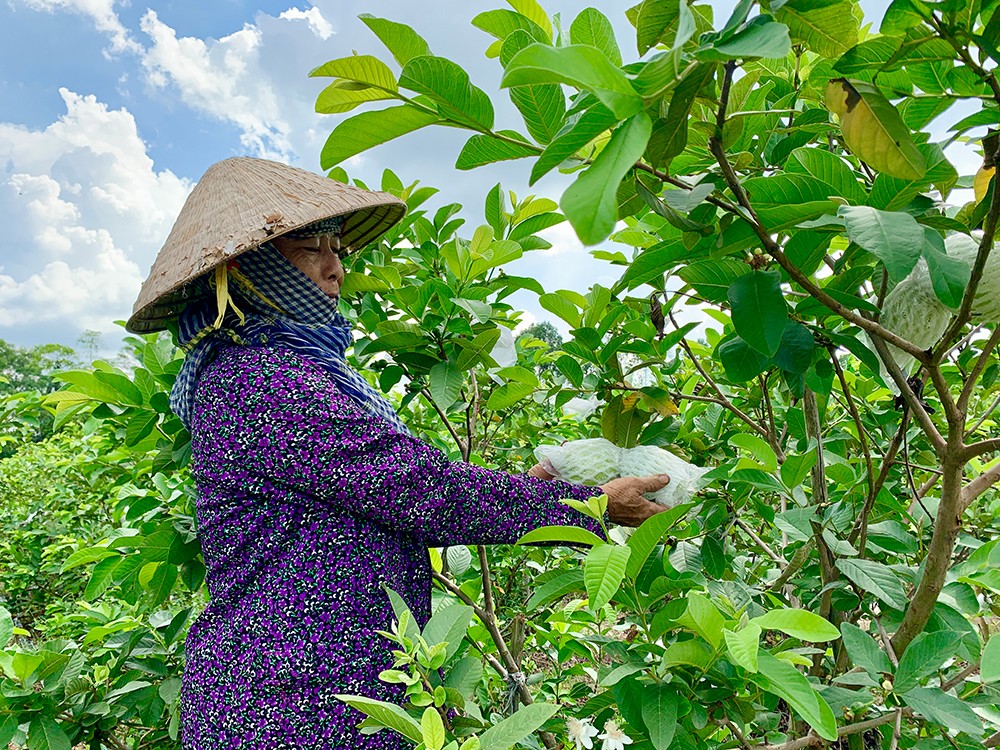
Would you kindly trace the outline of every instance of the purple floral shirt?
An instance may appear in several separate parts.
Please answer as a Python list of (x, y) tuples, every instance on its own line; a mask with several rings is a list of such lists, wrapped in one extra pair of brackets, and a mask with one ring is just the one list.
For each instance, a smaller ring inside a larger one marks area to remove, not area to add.
[(431, 578), (427, 547), (468, 544), (510, 544), (531, 529), (546, 525), (575, 525), (597, 530), (591, 521), (559, 502), (560, 498), (586, 499), (595, 490), (451, 462), (441, 452), (361, 410), (320, 368), (295, 353), (281, 348), (225, 348), (199, 379), (192, 422), (193, 471), (197, 485), (197, 518), (211, 602), (189, 631), (181, 698), (182, 746), (188, 750), (235, 748), (363, 748), (397, 750), (410, 745), (389, 730), (364, 736), (355, 728), (363, 716), (332, 697), (339, 693), (356, 694), (394, 702), (401, 700), (401, 688), (378, 681), (377, 674), (391, 665), (390, 643), (374, 631), (388, 629), (394, 616), (384, 586), (399, 592), (421, 624), (429, 617)]

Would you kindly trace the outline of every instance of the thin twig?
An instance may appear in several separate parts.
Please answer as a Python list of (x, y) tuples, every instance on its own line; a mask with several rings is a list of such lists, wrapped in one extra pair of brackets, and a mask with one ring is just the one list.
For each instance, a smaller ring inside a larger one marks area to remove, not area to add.
[(748, 535), (779, 567), (783, 571), (787, 568), (788, 562), (776, 553), (754, 532), (752, 528), (739, 518), (735, 516), (734, 520), (736, 525)]

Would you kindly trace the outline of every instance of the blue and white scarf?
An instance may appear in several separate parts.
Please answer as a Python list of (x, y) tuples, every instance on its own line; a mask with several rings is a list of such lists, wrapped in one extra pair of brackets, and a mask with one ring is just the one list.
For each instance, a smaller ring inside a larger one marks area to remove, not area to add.
[(234, 345), (280, 345), (292, 350), (318, 365), (332, 377), (338, 388), (354, 400), (362, 409), (385, 419), (401, 432), (409, 432), (390, 403), (345, 361), (345, 351), (353, 343), (352, 326), (337, 310), (337, 301), (324, 293), (316, 284), (284, 257), (269, 242), (244, 255), (231, 263), (227, 275), (228, 291), (235, 308), (245, 313), (241, 322), (230, 312), (219, 328), (212, 326), (219, 314), (214, 288), (206, 281), (206, 298), (189, 306), (180, 314), (178, 344), (186, 350), (186, 357), (172, 389), (170, 403), (172, 409), (189, 429), (195, 389), (200, 372), (213, 360), (219, 348)]

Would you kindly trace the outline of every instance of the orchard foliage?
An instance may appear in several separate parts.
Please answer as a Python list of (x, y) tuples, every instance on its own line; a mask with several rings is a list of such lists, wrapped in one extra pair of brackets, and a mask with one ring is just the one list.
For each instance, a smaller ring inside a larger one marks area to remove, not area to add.
[[(486, 54), (502, 67), (501, 93), (488, 94), (457, 64), (432, 52), (417, 30), (370, 15), (360, 19), (388, 50), (386, 58), (354, 55), (324, 63), (312, 75), (334, 79), (317, 99), (317, 111), (342, 115), (322, 153), (323, 164), (343, 179), (339, 163), (420, 128), (440, 126), (467, 131), (455, 168), (470, 169), (505, 160), (528, 160), (531, 185), (554, 169), (574, 176), (555, 207), (494, 188), (471, 240), (440, 235), (445, 218), (409, 215), (419, 241), (377, 261), (408, 269), (414, 258), (440, 247), (435, 276), (405, 290), (363, 290), (361, 320), (387, 354), (385, 370), (399, 367), (437, 410), (465, 460), (482, 460), (493, 444), (479, 433), (483, 405), (516, 414), (541, 393), (557, 407), (572, 397), (597, 397), (602, 405), (587, 434), (601, 434), (619, 444), (662, 443), (714, 467), (715, 486), (698, 505), (654, 518), (621, 545), (554, 528), (530, 536), (531, 541), (565, 541), (591, 549), (546, 571), (521, 613), (539, 639), (553, 632), (551, 659), (583, 668), (563, 715), (585, 720), (620, 719), (636, 744), (655, 748), (862, 745), (940, 747), (998, 745), (995, 677), (1000, 643), (993, 635), (996, 553), (994, 431), (997, 325), (976, 298), (1000, 293), (990, 260), (1000, 207), (994, 179), (998, 140), (983, 133), (1000, 124), (1000, 13), (995, 2), (894, 0), (874, 31), (851, 0), (739, 2), (728, 19), (715, 19), (710, 6), (679, 0), (645, 0), (627, 12), (636, 33), (634, 54), (615, 37), (610, 21), (594, 7), (569, 18), (551, 18), (535, 0), (509, 0), (509, 6), (477, 15)], [(510, 319), (503, 302), (512, 286), (523, 286), (569, 327), (571, 339), (535, 360), (556, 365), (554, 385), (523, 367), (495, 369), (488, 383), (470, 367), (492, 324)], [(564, 217), (594, 254), (622, 271), (613, 288), (547, 291), (490, 269), (540, 244), (534, 234)], [(400, 656), (414, 709), (434, 703), (445, 729), (426, 711), (424, 733), (407, 735), (429, 747), (457, 747), (482, 730), (480, 705), (437, 689), (419, 658)], [(534, 699), (518, 680), (522, 663), (503, 646), (483, 550), (480, 572), (443, 571), (438, 581), (476, 611), (503, 659), (493, 667), (523, 701), (569, 697), (542, 677)], [(977, 174), (959, 175), (944, 149), (957, 140), (981, 144), (984, 164)], [(674, 314), (689, 302), (702, 306), (719, 325), (696, 342)], [(911, 293), (882, 325), (882, 304), (913, 273), (929, 280), (929, 298)], [(520, 130), (496, 130), (496, 106), (507, 95), (524, 121)], [(945, 235), (971, 235), (976, 250), (968, 259), (948, 252)], [(433, 639), (396, 632), (403, 653), (436, 648)], [(472, 332), (454, 327), (451, 306), (473, 312)], [(949, 208), (954, 189), (971, 187), (974, 200)], [(943, 325), (926, 339), (932, 305)], [(484, 593), (461, 589), (481, 579)]]
[[(622, 447), (658, 444), (711, 469), (712, 484), (693, 501), (656, 516), (629, 536), (613, 529), (606, 540), (577, 529), (536, 529), (516, 547), (435, 549), (434, 616), (421, 628), (392, 593), (397, 619), (384, 634), (397, 663), (381, 679), (407, 687), (403, 706), (341, 695), (368, 716), (363, 731), (393, 731), (428, 750), (557, 746), (567, 741), (567, 720), (619, 725), (638, 748), (974, 748), (1000, 745), (997, 508), (997, 321), (970, 317), (975, 297), (996, 287), (988, 271), (1000, 202), (991, 174), (997, 143), (983, 138), (984, 170), (959, 176), (943, 147), (1000, 124), (997, 2), (894, 0), (874, 33), (851, 0), (740, 2), (728, 20), (686, 0), (645, 0), (628, 13), (636, 32), (634, 54), (593, 7), (570, 19), (551, 18), (534, 0), (512, 0), (475, 18), (487, 54), (503, 67), (503, 92), (487, 94), (455, 62), (434, 55), (415, 29), (370, 15), (360, 19), (387, 47), (388, 57), (354, 56), (331, 61), (313, 72), (333, 79), (316, 106), (341, 116), (322, 155), (334, 178), (349, 179), (338, 163), (388, 140), (431, 125), (468, 131), (456, 167), (468, 169), (506, 159), (529, 160), (532, 183), (555, 169), (574, 176), (559, 201), (495, 186), (473, 227), (436, 190), (385, 172), (380, 187), (408, 202), (405, 221), (355, 259), (346, 279), (344, 309), (361, 331), (353, 363), (396, 401), (415, 433), (458, 459), (518, 472), (533, 464), (533, 446), (601, 435)], [(33, 446), (24, 438), (43, 396), (10, 396), (0, 409), (7, 435), (26, 444), (0, 465), (0, 500), (5, 520), (0, 581), (0, 741), (38, 748), (176, 748), (184, 634), (207, 596), (194, 521), (186, 434), (166, 402), (180, 357), (164, 338), (130, 339), (134, 364), (64, 373), (64, 389), (43, 398), (60, 434)], [(503, 268), (528, 252), (544, 263), (544, 230), (567, 220), (595, 255), (620, 272), (613, 287), (550, 291)], [(936, 302), (951, 312), (945, 332), (927, 350), (880, 323), (883, 302), (922, 263), (930, 270)], [(520, 317), (509, 298), (526, 289), (570, 331), (567, 340), (511, 334)], [(979, 245), (971, 268), (947, 254), (943, 236), (969, 233)], [(508, 95), (525, 122), (523, 130), (494, 131), (495, 105)], [(698, 304), (715, 322), (702, 336), (675, 320), (686, 304)], [(976, 199), (956, 209), (944, 204), (954, 189), (976, 187)], [(603, 520), (603, 499), (575, 507)], [(899, 370), (894, 349), (913, 357), (913, 373)]]

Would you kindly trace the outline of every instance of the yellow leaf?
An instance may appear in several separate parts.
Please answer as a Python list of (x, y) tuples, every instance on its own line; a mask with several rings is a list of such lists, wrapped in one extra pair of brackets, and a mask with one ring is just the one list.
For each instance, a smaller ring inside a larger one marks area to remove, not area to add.
[(838, 116), (845, 143), (854, 154), (873, 168), (888, 175), (907, 180), (918, 180), (926, 174), (926, 163), (923, 156), (917, 148), (908, 129), (899, 114), (878, 88), (868, 82), (839, 78), (830, 81), (825, 92), (825, 102), (829, 110)]
[(996, 166), (988, 168), (984, 165), (979, 170), (975, 176), (973, 188), (976, 202), (982, 201), (986, 194), (991, 180), (996, 175)]

